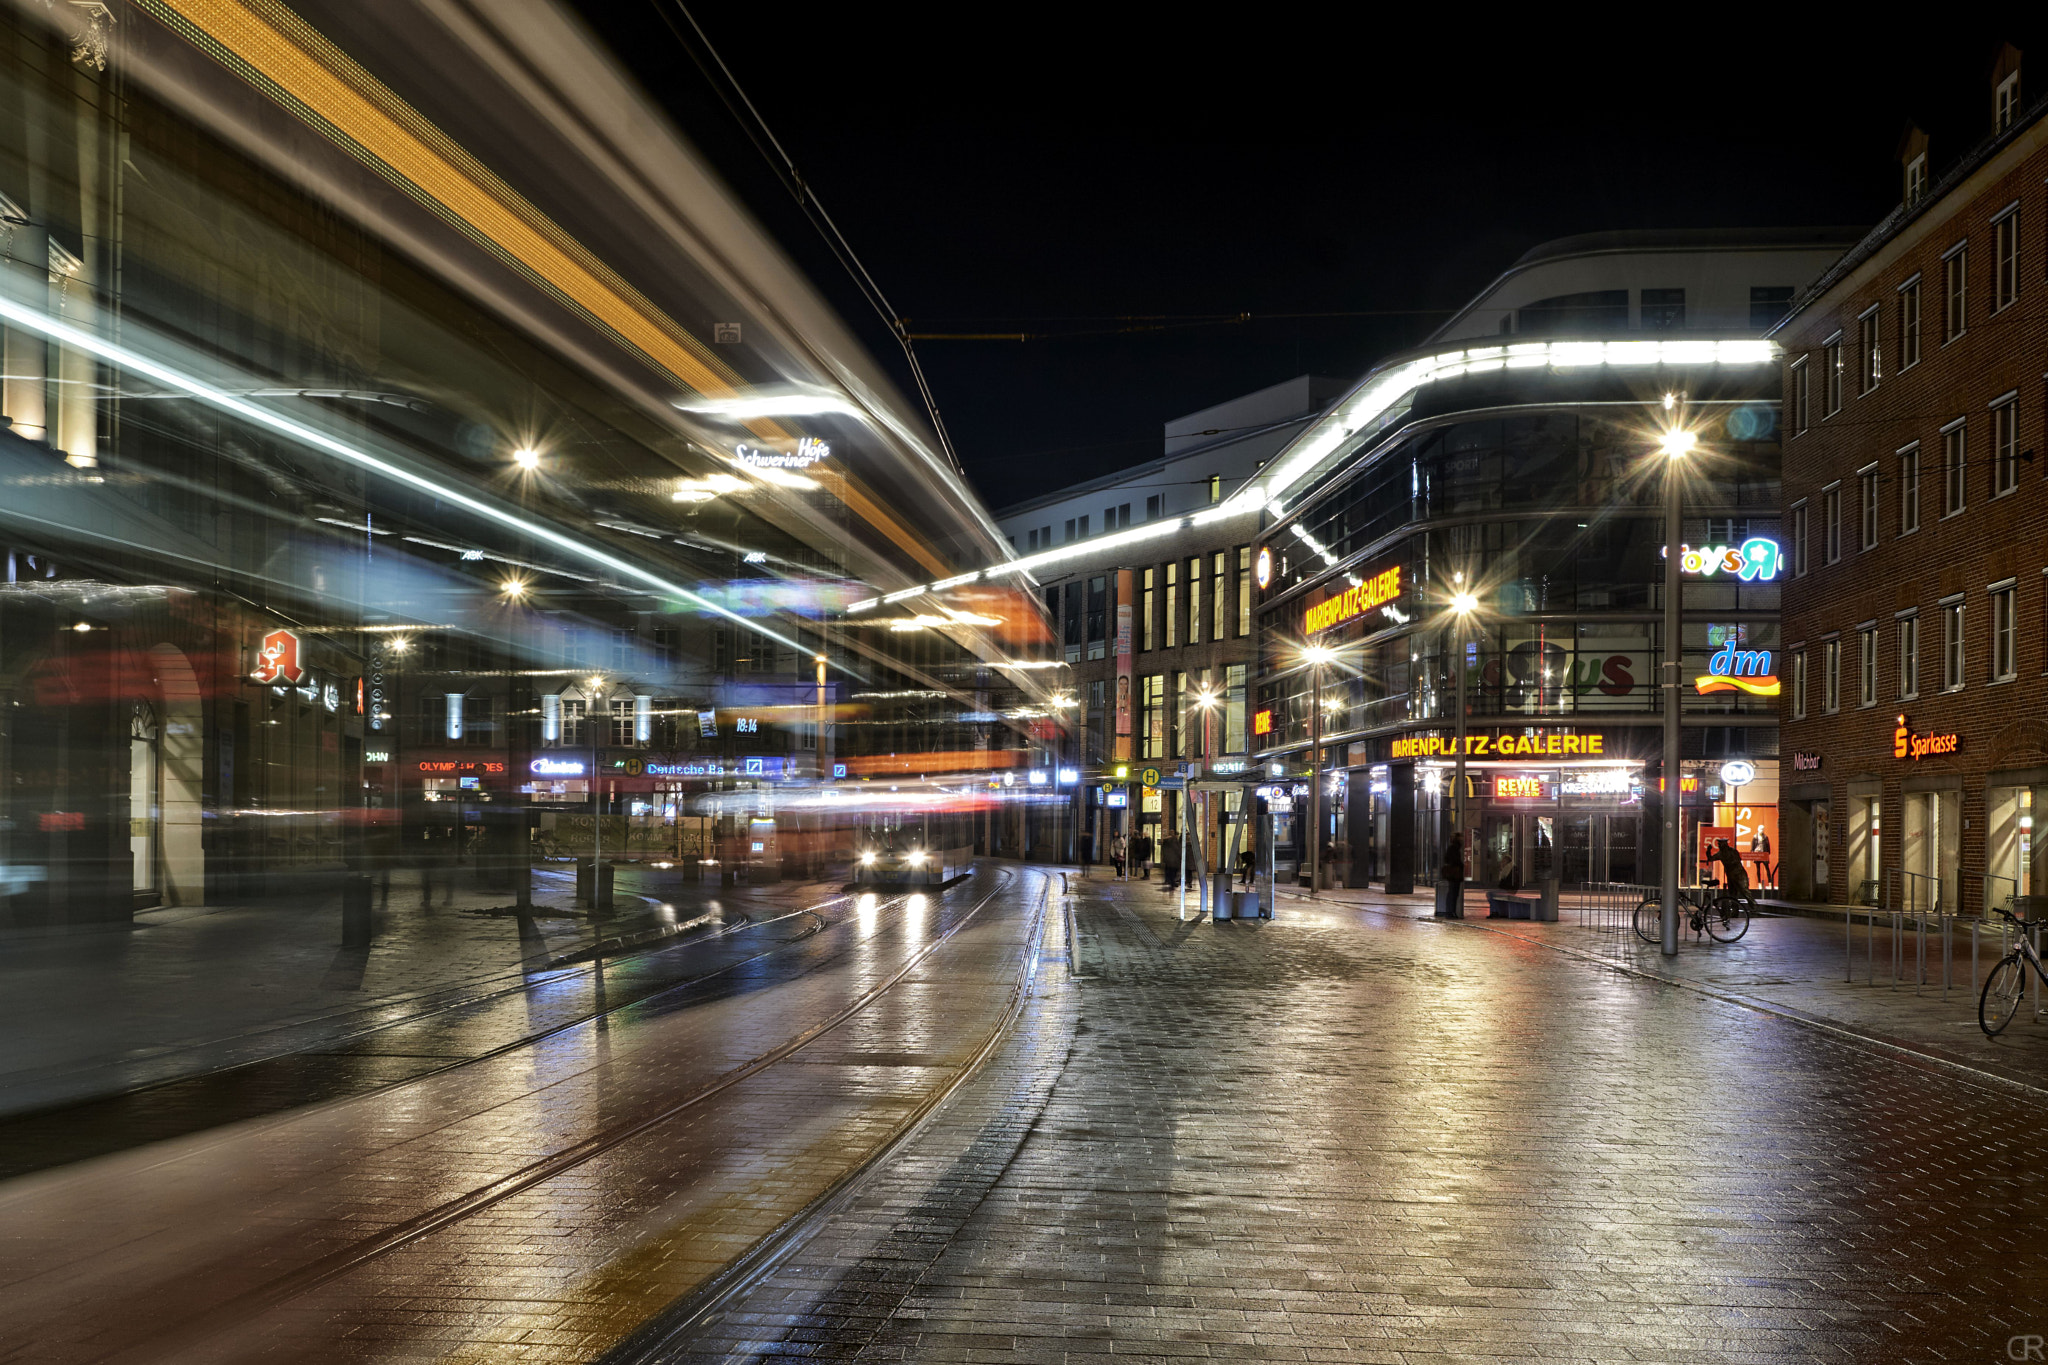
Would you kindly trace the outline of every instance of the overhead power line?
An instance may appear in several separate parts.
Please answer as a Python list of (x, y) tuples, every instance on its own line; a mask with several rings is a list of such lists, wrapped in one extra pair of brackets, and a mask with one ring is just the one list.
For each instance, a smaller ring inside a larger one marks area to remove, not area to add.
[(1071, 327), (1059, 330), (1000, 330), (908, 331), (913, 319), (897, 319), (909, 340), (950, 341), (998, 341), (1017, 342), (1061, 340), (1206, 327), (1242, 325), (1264, 321), (1386, 317), (1443, 317), (1452, 315), (1456, 309), (1416, 309), (1340, 310), (1336, 311), (1169, 315), (1129, 315), (1043, 319), (1039, 322), (1099, 322), (1116, 324), (1104, 327)]
[[(897, 338), (944, 455), (957, 473), (965, 474), (936, 404), (935, 396), (919, 362), (907, 328), (799, 170), (682, 0), (649, 0), (659, 16), (699, 68), (744, 131), (770, 165), (871, 306)], [(695, 45), (685, 38), (667, 9), (679, 13), (696, 37)], [(717, 69), (716, 74), (706, 65), (704, 54)]]

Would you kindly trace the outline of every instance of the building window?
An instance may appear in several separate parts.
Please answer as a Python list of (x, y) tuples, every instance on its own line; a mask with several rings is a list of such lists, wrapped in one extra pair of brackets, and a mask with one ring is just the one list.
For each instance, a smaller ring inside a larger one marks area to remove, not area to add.
[(1873, 627), (1858, 631), (1859, 657), (1859, 706), (1872, 707), (1876, 705), (1878, 694), (1877, 670), (1878, 640), (1877, 630)]
[(1954, 247), (1944, 258), (1944, 297), (1943, 342), (1948, 343), (1963, 334), (1967, 326), (1967, 244)]
[(1994, 89), (1994, 133), (2001, 133), (2012, 127), (2016, 121), (2019, 105), (2019, 73), (2014, 71), (2002, 79)]
[(1149, 567), (1142, 571), (1141, 604), (1141, 651), (1148, 652), (1155, 648), (1155, 583), (1157, 568)]
[(1682, 288), (1646, 288), (1641, 291), (1640, 315), (1642, 329), (1649, 331), (1671, 331), (1684, 329), (1686, 314), (1686, 291)]
[(1996, 497), (2015, 492), (2018, 479), (2017, 421), (2016, 394), (2008, 394), (1992, 407), (1993, 439), (1991, 495)]
[(1803, 434), (1809, 427), (1809, 367), (1805, 356), (1801, 356), (1790, 364), (1791, 382), (1789, 386), (1788, 403), (1791, 408), (1790, 423), (1794, 437)]
[(1991, 680), (1995, 682), (2011, 681), (2017, 677), (2016, 636), (2016, 585), (2008, 584), (1991, 590)]
[(1222, 502), (1222, 477), (1218, 474), (1211, 474), (1207, 480), (1207, 486), (1208, 502), (1212, 505)]
[(1212, 642), (1221, 642), (1226, 639), (1230, 617), (1227, 575), (1228, 557), (1225, 551), (1215, 551), (1212, 556), (1211, 598), (1213, 619), (1211, 636)]
[(1141, 757), (1149, 759), (1162, 759), (1168, 757), (1166, 750), (1167, 740), (1166, 681), (1164, 673), (1143, 676), (1140, 681), (1141, 729), (1143, 747)]
[(587, 702), (582, 699), (563, 697), (560, 702), (560, 744), (566, 747), (583, 747), (587, 742), (586, 732)]
[(1928, 181), (1928, 165), (1925, 153), (1921, 153), (1913, 158), (1905, 167), (1905, 198), (1908, 205), (1917, 203), (1926, 196)]
[(1966, 504), (1966, 467), (1967, 433), (1966, 424), (1960, 421), (1943, 430), (1943, 496), (1942, 517), (1948, 517), (1963, 512)]
[(1177, 670), (1173, 675), (1174, 757), (1184, 759), (1190, 757), (1190, 732), (1194, 727), (1188, 723), (1189, 707), (1189, 673)]
[(1994, 221), (1995, 249), (1994, 312), (2001, 310), (2017, 300), (2020, 290), (2020, 207), (2015, 203)]
[(1176, 560), (1165, 565), (1165, 608), (1164, 619), (1165, 647), (1170, 649), (1178, 646), (1178, 616), (1179, 594), (1178, 580), (1179, 566)]
[(1860, 531), (1859, 544), (1861, 549), (1867, 551), (1875, 548), (1879, 538), (1879, 483), (1877, 466), (1871, 465), (1859, 471), (1860, 513)]
[(1808, 571), (1807, 549), (1808, 541), (1808, 505), (1802, 501), (1791, 508), (1793, 551), (1793, 571), (1795, 576), (1805, 576)]
[(1823, 418), (1830, 417), (1840, 410), (1843, 399), (1843, 367), (1844, 363), (1842, 334), (1838, 332), (1823, 343)]
[(1918, 363), (1920, 355), (1920, 277), (1917, 273), (1898, 289), (1898, 368), (1902, 371)]
[(1822, 516), (1823, 562), (1829, 564), (1837, 563), (1841, 556), (1841, 531), (1840, 522), (1841, 490), (1839, 485), (1833, 485), (1824, 490)]
[(1087, 645), (1086, 656), (1087, 660), (1100, 660), (1106, 657), (1107, 627), (1109, 599), (1107, 576), (1095, 576), (1088, 580), (1086, 631)]
[(1761, 332), (1770, 328), (1788, 311), (1795, 290), (1790, 286), (1752, 286), (1750, 290), (1750, 325), (1753, 330)]
[(1252, 594), (1253, 584), (1251, 547), (1247, 545), (1237, 548), (1237, 616), (1236, 635), (1240, 638), (1249, 637), (1252, 625)]
[(1840, 708), (1840, 664), (1841, 650), (1839, 638), (1824, 642), (1822, 648), (1823, 678), (1823, 711), (1830, 714), (1838, 712)]
[(1875, 305), (1858, 318), (1858, 346), (1857, 359), (1860, 393), (1868, 393), (1877, 387), (1881, 378), (1882, 363), (1880, 331), (1881, 311)]
[(1897, 619), (1898, 639), (1899, 685), (1901, 699), (1912, 699), (1918, 696), (1918, 615), (1909, 613)]
[(1247, 749), (1247, 689), (1248, 665), (1233, 664), (1225, 666), (1225, 753), (1244, 753)]
[(1792, 718), (1796, 720), (1805, 719), (1807, 714), (1806, 703), (1807, 657), (1804, 650), (1791, 654), (1791, 697)]
[(1899, 463), (1900, 535), (1908, 534), (1919, 530), (1919, 447), (1916, 441), (1897, 452)]
[(1202, 563), (1199, 557), (1187, 559), (1186, 566), (1188, 610), (1187, 620), (1186, 643), (1191, 646), (1200, 644), (1202, 640)]
[(1964, 668), (1963, 605), (1960, 601), (1943, 603), (1940, 608), (1942, 632), (1942, 686), (1944, 691), (1961, 690), (1965, 681)]
[(1156, 494), (1147, 496), (1146, 503), (1146, 521), (1158, 520), (1162, 513), (1163, 495)]

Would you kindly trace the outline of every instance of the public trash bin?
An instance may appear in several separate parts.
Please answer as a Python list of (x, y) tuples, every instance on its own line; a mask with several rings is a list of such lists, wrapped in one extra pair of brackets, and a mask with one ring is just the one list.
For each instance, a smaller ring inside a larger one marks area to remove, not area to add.
[(577, 899), (585, 908), (601, 911), (612, 909), (615, 865), (609, 863), (597, 865), (590, 859), (578, 861), (577, 874)]
[(354, 874), (342, 878), (342, 943), (344, 947), (367, 947), (373, 941), (372, 880), (366, 875)]

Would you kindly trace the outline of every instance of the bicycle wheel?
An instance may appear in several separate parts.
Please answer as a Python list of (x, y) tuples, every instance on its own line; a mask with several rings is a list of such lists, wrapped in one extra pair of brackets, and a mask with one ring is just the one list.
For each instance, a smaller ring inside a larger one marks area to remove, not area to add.
[(1731, 943), (1741, 939), (1750, 925), (1750, 910), (1747, 902), (1734, 897), (1724, 896), (1706, 914), (1708, 932), (1719, 942)]
[(1987, 978), (1980, 997), (1979, 1016), (1980, 1026), (1987, 1036), (1995, 1037), (2005, 1029), (2017, 1011), (2025, 989), (2025, 969), (2020, 955), (2016, 950), (1996, 963)]
[(1633, 928), (1638, 937), (1647, 943), (1660, 944), (1662, 939), (1661, 917), (1662, 909), (1660, 901), (1654, 898), (1647, 898), (1639, 904), (1634, 913)]

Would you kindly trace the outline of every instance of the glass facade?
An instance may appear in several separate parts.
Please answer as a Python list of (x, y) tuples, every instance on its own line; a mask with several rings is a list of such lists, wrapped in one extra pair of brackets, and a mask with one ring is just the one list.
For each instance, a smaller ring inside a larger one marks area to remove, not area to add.
[[(1569, 881), (1636, 881), (1654, 876), (1654, 826), (1643, 819), (1660, 798), (1664, 456), (1656, 452), (1662, 410), (1640, 393), (1684, 390), (1701, 446), (1686, 464), (1685, 547), (1693, 552), (1686, 580), (1681, 654), (1688, 817), (1692, 824), (1742, 826), (1744, 841), (1767, 842), (1760, 805), (1775, 800), (1780, 515), (1775, 372), (1763, 366), (1656, 375), (1530, 373), (1513, 378), (1459, 379), (1421, 391), (1406, 421), (1364, 445), (1267, 532), (1278, 573), (1262, 600), (1255, 746), (1264, 762), (1308, 764), (1312, 711), (1321, 710), (1325, 861), (1336, 877), (1402, 886), (1431, 881), (1449, 830), (1460, 677), (1463, 673), (1471, 876), (1486, 886), (1556, 876)], [(1741, 792), (1723, 792), (1718, 768), (1730, 757), (1751, 760), (1763, 774)], [(1321, 668), (1304, 661), (1309, 644), (1331, 652)], [(1449, 606), (1460, 591), (1475, 603), (1462, 619)], [(1749, 687), (1710, 682), (1732, 668)]]

